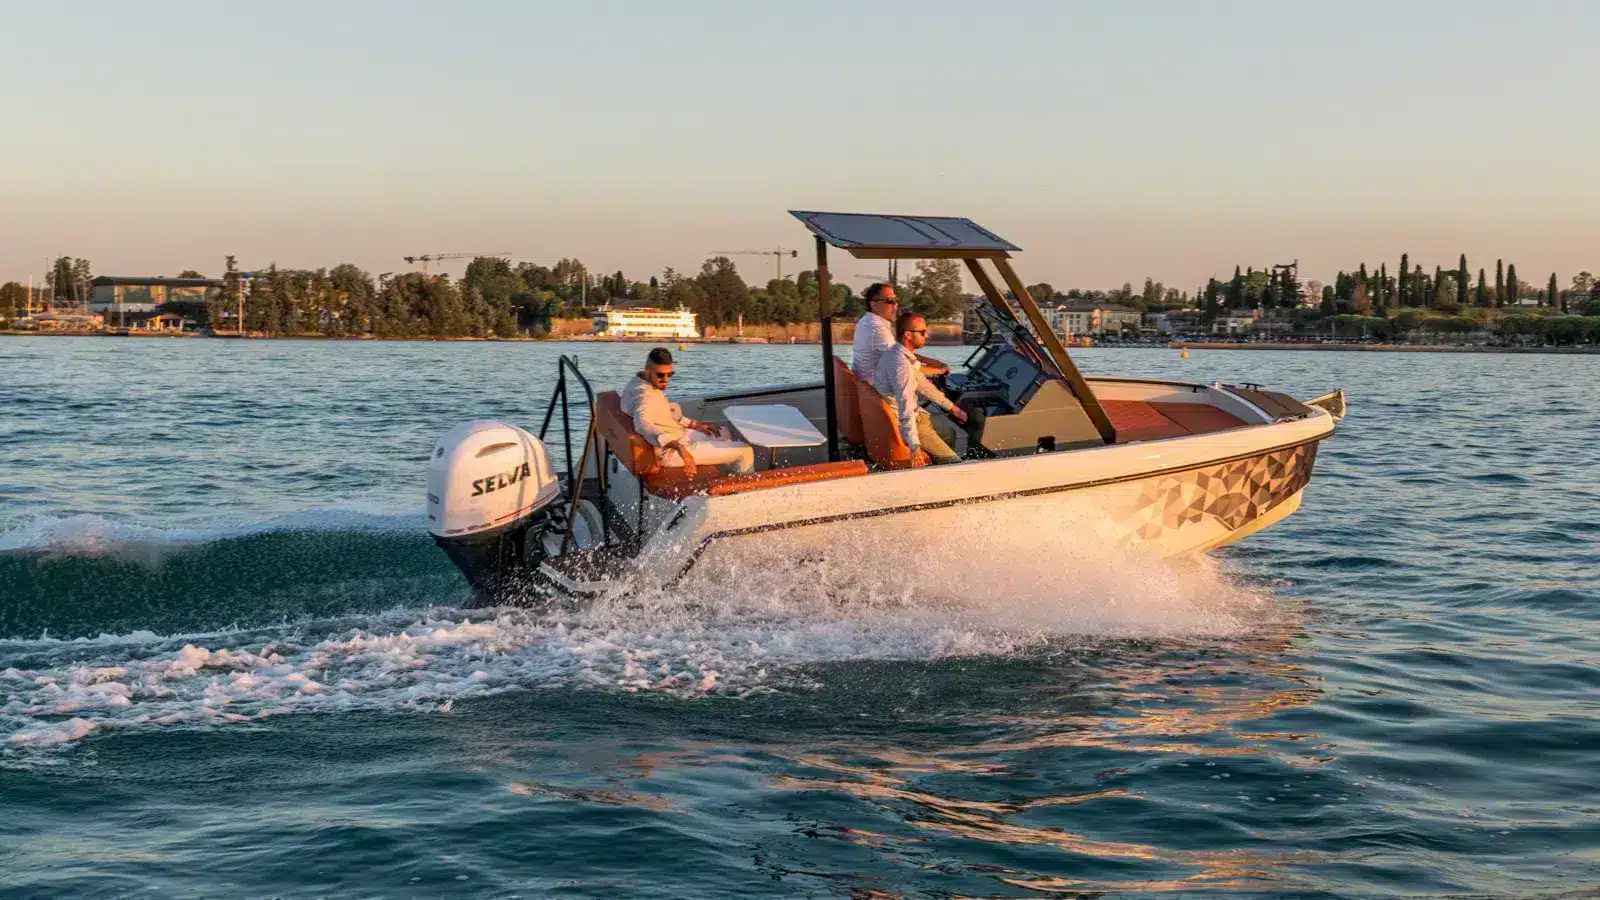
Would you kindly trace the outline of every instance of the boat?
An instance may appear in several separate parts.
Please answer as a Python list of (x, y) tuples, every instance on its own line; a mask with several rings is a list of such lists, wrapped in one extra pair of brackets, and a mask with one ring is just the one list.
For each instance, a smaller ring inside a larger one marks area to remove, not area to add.
[[(427, 487), (428, 527), (437, 544), (462, 571), (481, 604), (581, 600), (619, 591), (667, 588), (774, 560), (820, 558), (910, 531), (954, 534), (1025, 514), (1034, 522), (1076, 523), (1111, 548), (1164, 557), (1201, 553), (1232, 543), (1284, 519), (1299, 509), (1322, 442), (1333, 434), (1347, 402), (1339, 390), (1306, 402), (1259, 385), (1083, 376), (1010, 263), (1020, 248), (965, 218), (792, 211), (816, 241), (822, 352), (817, 380), (721, 392), (679, 401), (690, 418), (731, 427), (759, 450), (755, 473), (729, 476), (705, 465), (691, 478), (681, 468), (661, 467), (612, 392), (594, 390), (574, 357), (560, 357), (551, 399), (537, 433), (514, 424), (482, 419), (452, 427), (433, 448)], [(961, 463), (915, 466), (884, 401), (832, 352), (828, 249), (865, 259), (959, 258), (983, 292), (982, 337), (966, 362), (939, 378), (940, 387), (977, 422), (957, 442)]]
[(593, 334), (598, 337), (615, 338), (640, 338), (665, 340), (696, 339), (699, 335), (696, 313), (680, 306), (676, 311), (656, 308), (613, 308), (608, 304), (597, 311), (593, 320)]

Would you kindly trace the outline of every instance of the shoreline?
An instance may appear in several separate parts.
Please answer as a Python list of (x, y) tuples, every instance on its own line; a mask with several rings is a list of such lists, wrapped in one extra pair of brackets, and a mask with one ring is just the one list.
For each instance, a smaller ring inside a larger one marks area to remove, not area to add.
[(1356, 352), (1465, 353), (1521, 354), (1600, 355), (1600, 346), (1570, 346), (1506, 347), (1484, 346), (1383, 344), (1319, 344), (1275, 342), (1177, 341), (1172, 341), (1165, 345), (1166, 349), (1185, 350), (1272, 350), (1295, 351)]
[[(575, 336), (547, 337), (391, 337), (368, 335), (338, 335), (304, 334), (276, 335), (227, 333), (216, 335), (192, 332), (168, 333), (122, 334), (103, 331), (79, 331), (57, 330), (36, 331), (0, 330), (0, 337), (90, 337), (113, 338), (166, 338), (257, 341), (290, 340), (345, 342), (415, 342), (518, 343), (627, 344), (686, 344), (760, 346), (822, 345), (820, 340), (773, 341), (757, 338), (736, 339), (724, 338), (602, 338)], [(929, 340), (928, 346), (966, 346), (960, 342)]]
[[(696, 338), (596, 338), (584, 336), (537, 337), (383, 337), (371, 335), (350, 335), (338, 336), (315, 334), (276, 335), (226, 333), (218, 335), (194, 333), (119, 333), (103, 331), (74, 331), (58, 330), (38, 331), (0, 330), (0, 337), (75, 337), (197, 339), (264, 341), (283, 340), (349, 342), (521, 343), (550, 343), (600, 345), (623, 344), (692, 344), (748, 346), (820, 346), (820, 340), (769, 341), (764, 339)], [(1579, 355), (1600, 355), (1600, 346), (1569, 346), (1505, 347), (1483, 346), (1386, 344), (1322, 344), (1278, 342), (1171, 341), (1165, 344), (1095, 344), (1091, 349), (1167, 349), (1171, 350), (1452, 353)], [(962, 342), (929, 340), (928, 346), (945, 347), (973, 346)]]

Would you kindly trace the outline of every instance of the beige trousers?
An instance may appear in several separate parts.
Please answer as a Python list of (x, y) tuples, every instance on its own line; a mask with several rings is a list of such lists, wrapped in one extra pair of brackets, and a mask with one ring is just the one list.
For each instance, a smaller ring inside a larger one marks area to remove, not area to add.
[[(724, 440), (691, 430), (685, 437), (684, 441), (697, 466), (714, 465), (721, 467), (724, 472), (730, 474), (748, 474), (754, 470), (754, 450), (749, 444), (735, 440)], [(670, 467), (682, 467), (684, 463), (680, 454), (674, 451), (664, 451), (660, 454), (662, 465)]]
[[(946, 464), (960, 462), (960, 458), (952, 448), (955, 438), (954, 423), (941, 418), (940, 425), (948, 424), (948, 437), (942, 434), (926, 411), (918, 409), (916, 415), (917, 436), (922, 450), (927, 453), (934, 464)], [(898, 408), (896, 399), (885, 398), (890, 410), (891, 415), (898, 428)]]

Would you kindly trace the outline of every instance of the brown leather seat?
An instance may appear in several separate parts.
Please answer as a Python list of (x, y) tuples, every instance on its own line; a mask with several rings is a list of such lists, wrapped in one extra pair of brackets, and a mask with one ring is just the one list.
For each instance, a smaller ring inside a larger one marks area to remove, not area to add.
[(834, 357), (832, 361), (835, 378), (835, 414), (840, 434), (851, 444), (861, 447), (865, 442), (857, 387), (859, 380), (850, 368), (839, 357)]
[(612, 453), (637, 477), (655, 468), (657, 460), (654, 450), (635, 430), (632, 418), (620, 409), (620, 394), (615, 391), (606, 391), (595, 396), (600, 435), (609, 446)]
[(1100, 404), (1115, 427), (1117, 444), (1184, 436), (1190, 433), (1184, 427), (1163, 414), (1149, 403), (1137, 400), (1115, 400), (1099, 399)]
[(898, 469), (911, 467), (910, 449), (900, 435), (898, 422), (890, 410), (889, 403), (870, 385), (857, 379), (855, 383), (856, 387), (865, 447), (869, 459), (882, 469)]
[(655, 471), (657, 459), (654, 449), (635, 431), (632, 417), (621, 410), (619, 392), (609, 391), (595, 395), (600, 435), (623, 465), (643, 482), (646, 492), (675, 501), (696, 493), (720, 496), (792, 484), (806, 483), (867, 474), (867, 464), (858, 460), (774, 469), (746, 475), (725, 475), (712, 465), (701, 465), (694, 477), (688, 476), (682, 467), (661, 467)]
[(1202, 434), (1247, 426), (1246, 422), (1219, 408), (1205, 404), (1168, 402), (1152, 402), (1148, 405), (1183, 428), (1190, 434)]

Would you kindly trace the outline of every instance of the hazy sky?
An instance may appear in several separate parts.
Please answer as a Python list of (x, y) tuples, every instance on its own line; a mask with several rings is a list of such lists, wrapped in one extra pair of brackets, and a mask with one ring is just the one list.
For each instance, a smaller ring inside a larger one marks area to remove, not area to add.
[[(1409, 253), (1429, 268), (1467, 253), (1473, 270), (1503, 255), (1532, 283), (1600, 266), (1600, 2), (1174, 3), (774, 3), (309, 3), (0, 3), (0, 280), (39, 275), (52, 254), (88, 256), (99, 274), (218, 273), (228, 252), (245, 266), (358, 264), (376, 273), (407, 268), (401, 256), (450, 250), (581, 256), (594, 269), (644, 277), (668, 266), (693, 270), (710, 250), (811, 245), (786, 208), (967, 215), (1022, 246), (1023, 277), (1064, 286), (1107, 287), (1150, 276), (1191, 289), (1208, 275), (1298, 258), (1308, 279)], [(771, 261), (740, 258), (747, 281), (765, 280)], [(882, 265), (840, 261), (840, 274), (880, 272)]]

